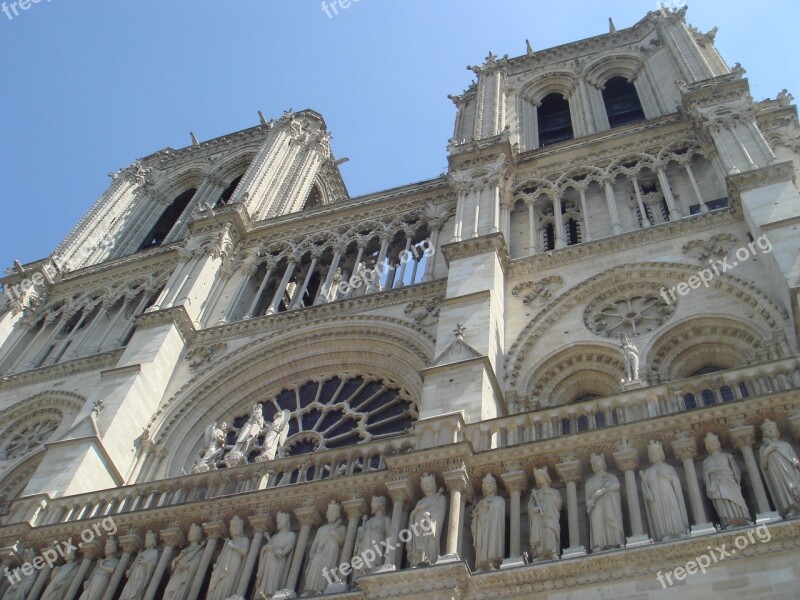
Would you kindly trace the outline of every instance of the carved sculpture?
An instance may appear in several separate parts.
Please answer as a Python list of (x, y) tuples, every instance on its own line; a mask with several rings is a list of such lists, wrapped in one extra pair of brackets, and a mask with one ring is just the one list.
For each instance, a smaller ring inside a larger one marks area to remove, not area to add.
[(604, 456), (593, 453), (590, 458), (590, 462), (594, 475), (586, 481), (585, 492), (587, 511), (589, 515), (590, 546), (593, 551), (599, 551), (615, 547), (621, 547), (624, 543), (624, 532), (621, 505), (620, 484), (616, 476), (607, 472)]
[(148, 585), (157, 565), (160, 553), (156, 547), (157, 541), (156, 534), (152, 531), (147, 531), (145, 538), (145, 549), (140, 552), (130, 569), (126, 573), (128, 579), (119, 600), (140, 600), (146, 592)]
[(219, 428), (216, 422), (206, 428), (204, 436), (204, 447), (206, 448), (202, 456), (198, 458), (192, 470), (193, 473), (207, 472), (208, 470), (216, 469), (224, 454), (225, 436), (227, 429), (227, 425), (224, 421)]
[(794, 449), (787, 443), (779, 439), (779, 433), (776, 423), (768, 419), (762, 424), (763, 441), (759, 451), (759, 457), (762, 469), (771, 495), (777, 511), (784, 517), (792, 517), (800, 515), (800, 463)]
[(188, 538), (190, 545), (183, 549), (177, 557), (172, 561), (171, 568), (172, 574), (163, 596), (164, 600), (185, 600), (190, 589), (199, 565), (203, 552), (205, 541), (201, 543), (202, 537), (202, 528), (196, 524), (192, 524), (188, 533)]
[(391, 530), (391, 518), (386, 515), (387, 499), (382, 496), (373, 496), (370, 507), (373, 516), (367, 520), (366, 514), (363, 518), (363, 524), (359, 529), (356, 541), (354, 555), (364, 557), (369, 551), (377, 557), (367, 565), (366, 559), (361, 569), (354, 571), (354, 578), (369, 574), (384, 564), (386, 557), (385, 553), (375, 553), (374, 547), (385, 548), (382, 542), (388, 542)]
[(267, 535), (267, 542), (260, 552), (259, 565), (255, 590), (255, 597), (259, 598), (259, 594), (269, 597), (279, 590), (283, 588), (288, 572), (296, 540), (296, 534), (290, 530), (290, 517), (288, 513), (278, 512), (276, 519), (278, 532), (272, 536)]
[(99, 561), (88, 581), (84, 585), (84, 590), (80, 597), (80, 600), (102, 600), (107, 590), (111, 578), (120, 560), (115, 556), (118, 549), (118, 545), (115, 538), (109, 537), (105, 546), (105, 558)]
[(266, 434), (261, 452), (256, 459), (257, 462), (263, 462), (275, 459), (279, 451), (285, 443), (289, 429), (289, 422), (291, 414), (289, 410), (284, 410), (275, 414), (272, 421), (266, 425)]
[(636, 346), (629, 341), (628, 337), (624, 334), (620, 334), (619, 338), (621, 343), (622, 352), (626, 362), (626, 367), (627, 381), (630, 382), (639, 380), (639, 352)]
[(680, 481), (676, 470), (664, 462), (665, 456), (661, 442), (651, 441), (648, 446), (648, 458), (652, 464), (648, 469), (640, 473), (647, 518), (652, 536), (655, 541), (684, 537), (690, 528)]
[(66, 562), (62, 565), (55, 567), (51, 574), (49, 583), (40, 600), (63, 600), (79, 569), (79, 565), (75, 561), (75, 552), (70, 547), (65, 554), (65, 558)]
[[(3, 600), (25, 600), (33, 587), (36, 581), (38, 575), (38, 571), (31, 569), (29, 574), (26, 575), (24, 571), (18, 571), (21, 578), (10, 586), (3, 595)], [(35, 554), (32, 549), (26, 549), (23, 553), (23, 559), (26, 564), (30, 563), (34, 560)]]
[(235, 466), (247, 463), (249, 454), (254, 448), (264, 426), (264, 421), (261, 404), (256, 404), (252, 406), (251, 416), (238, 432), (236, 442), (231, 450), (224, 459), (227, 466)]
[(505, 500), (497, 495), (497, 486), (495, 478), (489, 473), (484, 479), (482, 485), (483, 498), (478, 502), (473, 511), (472, 520), (472, 530), (475, 553), (475, 562), (477, 570), (486, 570), (499, 567), (502, 562), (505, 551)]
[(430, 534), (423, 536), (413, 536), (407, 546), (408, 560), (412, 567), (432, 564), (436, 562), (439, 556), (446, 509), (446, 499), (441, 489), (437, 490), (435, 477), (425, 472), (421, 478), (421, 487), (424, 494), (410, 514), (409, 521), (409, 527), (413, 530), (415, 525), (423, 531), (430, 530)]
[(304, 592), (323, 592), (328, 584), (324, 574), (332, 571), (338, 564), (339, 553), (345, 537), (346, 529), (340, 517), (341, 511), (341, 505), (335, 501), (330, 501), (326, 514), (327, 524), (320, 527), (317, 532), (309, 554), (310, 561), (307, 569)]
[(751, 522), (749, 511), (741, 491), (741, 471), (731, 455), (721, 451), (721, 445), (717, 436), (709, 431), (705, 439), (705, 446), (709, 456), (703, 460), (703, 474), (707, 495), (712, 501), (719, 517), (723, 528), (746, 525)]
[(230, 530), (231, 538), (226, 540), (213, 568), (206, 598), (208, 600), (226, 600), (231, 596), (235, 595), (250, 545), (250, 540), (243, 535), (243, 520), (235, 516), (230, 522)]
[(534, 469), (534, 477), (537, 487), (531, 491), (528, 507), (529, 530), (532, 558), (543, 560), (558, 559), (560, 552), (560, 513), (563, 501), (560, 492), (550, 487), (551, 479), (546, 467)]

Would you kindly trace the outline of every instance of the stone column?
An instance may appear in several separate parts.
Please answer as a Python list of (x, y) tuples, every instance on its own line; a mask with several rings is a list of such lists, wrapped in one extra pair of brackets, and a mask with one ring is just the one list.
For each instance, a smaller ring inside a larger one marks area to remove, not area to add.
[(635, 473), (639, 466), (638, 454), (633, 447), (619, 449), (613, 455), (618, 467), (624, 474), (626, 497), (631, 529), (631, 536), (626, 539), (626, 547), (649, 544), (653, 542), (644, 532), (641, 510)]
[(705, 203), (696, 180), (692, 169), (688, 161), (684, 166), (694, 192), (696, 196), (700, 207), (701, 213), (705, 213), (709, 212), (708, 206)]
[(529, 255), (532, 255), (536, 254), (537, 247), (536, 224), (536, 217), (535, 213), (534, 202), (530, 201), (527, 205), (528, 206), (529, 220)]
[(367, 507), (366, 502), (360, 498), (355, 498), (341, 502), (348, 519), (345, 539), (338, 563), (349, 562), (353, 556), (357, 532), (361, 517), (365, 514)]
[(227, 530), (225, 525), (221, 520), (208, 523), (203, 523), (202, 525), (208, 539), (207, 544), (204, 550), (196, 572), (194, 580), (187, 596), (185, 600), (198, 600), (199, 594), (206, 578), (210, 570), (211, 562), (213, 558), (220, 539), (227, 537)]
[(554, 215), (554, 227), (555, 241), (554, 248), (558, 249), (566, 247), (564, 226), (561, 207), (561, 199), (557, 191), (551, 191), (551, 198)]
[(164, 543), (164, 547), (144, 597), (144, 600), (154, 600), (162, 579), (170, 563), (175, 548), (183, 547), (186, 543), (186, 539), (182, 530), (177, 527), (171, 527), (160, 531), (160, 536)]
[(295, 590), (299, 581), (300, 571), (304, 557), (307, 543), (309, 538), (311, 527), (321, 524), (321, 518), (317, 510), (314, 506), (296, 508), (294, 512), (301, 526), (287, 579), (286, 589)]
[(619, 221), (619, 217), (616, 205), (616, 201), (612, 183), (608, 178), (603, 183), (606, 195), (607, 205), (612, 226), (612, 235), (616, 235), (622, 233), (623, 229)]
[(694, 461), (698, 451), (694, 437), (672, 441), (672, 447), (675, 457), (682, 461), (686, 478), (692, 516), (691, 535), (703, 535), (715, 531), (713, 524), (708, 520), (696, 471)]
[(789, 418), (790, 424), (791, 422), (796, 437), (800, 440), (800, 412)]
[(670, 186), (664, 167), (657, 167), (656, 172), (664, 197), (670, 212), (669, 219), (671, 221), (679, 220), (682, 216), (681, 210), (678, 206)]
[[(258, 288), (244, 317), (245, 320), (254, 317), (261, 297), (271, 277), (274, 265), (271, 263), (267, 263), (265, 274)], [(257, 268), (255, 270), (257, 273)]]
[(245, 596), (254, 569), (257, 563), (265, 533), (273, 526), (271, 515), (267, 514), (252, 515), (248, 519), (254, 531), (254, 536), (250, 546), (239, 584), (235, 593), (241, 597)]
[(84, 557), (78, 570), (65, 596), (65, 600), (71, 600), (75, 598), (84, 581), (95, 558), (102, 555), (102, 550), (99, 543), (95, 542), (87, 545), (80, 544), (80, 548)]
[(757, 522), (761, 523), (780, 519), (779, 514), (771, 509), (758, 465), (754, 455), (752, 447), (755, 441), (755, 428), (751, 425), (746, 425), (729, 430), (733, 446), (740, 451), (744, 459), (750, 483), (756, 499), (757, 509)]
[[(404, 278), (408, 262), (407, 260), (401, 260), (401, 264), (397, 279), (394, 284), (394, 287), (402, 287), (405, 285), (403, 280)], [(410, 252), (411, 238), (410, 234), (406, 231), (406, 241), (404, 249), (401, 253), (401, 257), (407, 257)]]
[(562, 552), (562, 557), (567, 557), (585, 555), (586, 551), (580, 541), (579, 516), (578, 510), (577, 483), (581, 478), (581, 464), (577, 461), (572, 460), (556, 464), (556, 470), (560, 479), (566, 483), (567, 499), (569, 542), (570, 546)]
[(640, 188), (637, 177), (635, 175), (630, 178), (632, 183), (637, 201), (637, 202), (641, 215), (642, 228), (646, 228), (651, 227), (651, 224), (646, 212), (646, 210), (643, 202)]
[(438, 250), (438, 243), (442, 224), (438, 223), (431, 223), (432, 230), (430, 232), (430, 244), (434, 252), (428, 256), (423, 275), (422, 282), (428, 282), (434, 280), (434, 274), (433, 276), (435, 261), (435, 257)]
[(448, 530), (445, 553), (436, 563), (460, 561), (459, 550), (462, 534), (463, 521), (462, 508), (462, 495), (468, 497), (472, 496), (470, 482), (466, 471), (464, 468), (444, 473), (443, 477), (450, 493), (450, 502), (448, 520)]
[(141, 537), (137, 534), (130, 534), (119, 537), (119, 543), (123, 550), (122, 555), (112, 576), (105, 594), (103, 596), (103, 600), (112, 600), (121, 582), (130, 563), (131, 556), (137, 553), (143, 546)]
[[(52, 568), (46, 562), (41, 569), (34, 585), (27, 597), (26, 600), (37, 600), (45, 588), (49, 580), (52, 570)], [(40, 557), (42, 553), (46, 548), (42, 548), (40, 552)], [(1, 594), (0, 598), (2, 598)]]
[(589, 215), (586, 202), (586, 186), (582, 186), (578, 188), (580, 196), (580, 201), (581, 211), (583, 218), (583, 229), (584, 237), (583, 241), (588, 242), (593, 240), (592, 235), (589, 229), (588, 218), (589, 220)]
[(388, 491), (393, 503), (391, 519), (390, 548), (389, 553), (385, 562), (388, 568), (399, 568), (402, 564), (402, 552), (398, 552), (399, 540), (399, 535), (405, 524), (403, 517), (405, 504), (411, 502), (414, 497), (413, 491), (410, 482), (405, 478), (398, 480), (390, 481), (386, 484)]
[(274, 315), (278, 310), (279, 305), (291, 277), (300, 260), (296, 256), (291, 256), (288, 260), (286, 270), (280, 283), (266, 312), (267, 315)]
[(504, 559), (503, 566), (523, 566), (520, 534), (521, 530), (520, 520), (521, 518), (521, 497), (527, 488), (527, 477), (524, 471), (520, 470), (515, 470), (501, 475), (504, 484), (510, 495), (510, 531), (509, 551), (510, 555), (508, 559)]

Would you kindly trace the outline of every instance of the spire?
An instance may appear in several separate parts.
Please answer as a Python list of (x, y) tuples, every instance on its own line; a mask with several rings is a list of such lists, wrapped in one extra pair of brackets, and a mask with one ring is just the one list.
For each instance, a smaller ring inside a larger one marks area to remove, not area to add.
[(529, 56), (534, 54), (534, 51), (529, 40), (527, 38), (526, 41), (526, 52)]
[(200, 144), (197, 138), (193, 132), (190, 132), (190, 135), (193, 147), (194, 146), (199, 146)]
[(267, 123), (267, 121), (265, 117), (261, 111), (259, 109), (258, 114), (261, 126), (262, 125), (266, 125)]
[(616, 32), (616, 28), (613, 21), (611, 17), (610, 16), (608, 20), (609, 22), (609, 31), (610, 33), (614, 33)]

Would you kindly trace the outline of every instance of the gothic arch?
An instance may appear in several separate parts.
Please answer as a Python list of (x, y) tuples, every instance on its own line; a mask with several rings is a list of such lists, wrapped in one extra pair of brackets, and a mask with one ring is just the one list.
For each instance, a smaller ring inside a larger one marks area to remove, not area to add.
[[(202, 440), (204, 429), (213, 421), (237, 415), (245, 408), (303, 380), (318, 380), (334, 373), (357, 373), (367, 378), (378, 378), (397, 386), (416, 404), (421, 396), (422, 382), (419, 373), (433, 359), (434, 343), (430, 335), (420, 327), (393, 318), (364, 316), (355, 318), (345, 317), (300, 328), (287, 336), (285, 331), (281, 332), (283, 341), (276, 346), (272, 336), (252, 343), (222, 358), (211, 368), (179, 390), (154, 416), (148, 428), (154, 431), (153, 439), (170, 448), (168, 473), (176, 473), (187, 464), (197, 443)], [(393, 356), (393, 361), (386, 361), (386, 355)]]
[(553, 93), (561, 94), (567, 100), (569, 100), (577, 83), (577, 78), (576, 74), (568, 71), (551, 71), (537, 75), (534, 80), (526, 84), (523, 88), (521, 93), (522, 97), (538, 105), (547, 95)]
[(613, 54), (615, 55), (605, 56), (600, 58), (587, 65), (584, 70), (588, 82), (601, 90), (607, 81), (613, 77), (620, 76), (632, 82), (636, 77), (643, 64), (641, 57), (631, 54)]

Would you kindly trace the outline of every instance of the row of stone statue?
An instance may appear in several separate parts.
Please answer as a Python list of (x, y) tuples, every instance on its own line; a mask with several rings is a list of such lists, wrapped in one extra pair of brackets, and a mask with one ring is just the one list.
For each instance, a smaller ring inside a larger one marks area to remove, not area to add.
[[(275, 459), (285, 443), (289, 428), (290, 411), (284, 410), (276, 413), (271, 423), (264, 421), (262, 404), (255, 404), (247, 421), (237, 432), (235, 445), (226, 445), (226, 438), (229, 428), (225, 422), (218, 426), (216, 422), (207, 427), (204, 434), (203, 451), (196, 461), (192, 469), (193, 473), (206, 472), (216, 469), (220, 466), (232, 467), (247, 463), (251, 453), (257, 450), (256, 463)], [(258, 438), (264, 435), (264, 442), (259, 447)]]

